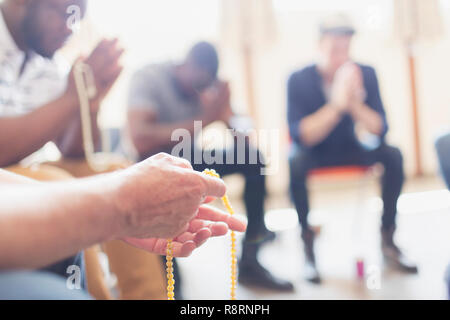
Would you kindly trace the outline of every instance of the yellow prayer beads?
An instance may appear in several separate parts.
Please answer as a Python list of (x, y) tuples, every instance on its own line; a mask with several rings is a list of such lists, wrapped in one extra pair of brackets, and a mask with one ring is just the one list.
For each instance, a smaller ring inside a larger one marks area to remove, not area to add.
[[(173, 273), (173, 244), (172, 240), (168, 240), (167, 243), (166, 255), (167, 277), (168, 281), (167, 290), (167, 294), (168, 300), (175, 300), (174, 295), (174, 285), (175, 283)], [(231, 287), (230, 294), (231, 300), (236, 300), (236, 289), (237, 269), (236, 246), (236, 235), (234, 231), (231, 231)], [(223, 203), (227, 210), (230, 215), (234, 215), (234, 211), (226, 194), (222, 199)], [(220, 179), (220, 175), (213, 170), (206, 169), (203, 173)]]
[(173, 272), (173, 243), (171, 239), (167, 240), (166, 258), (167, 284), (167, 296), (168, 300), (175, 300), (174, 290), (174, 286), (175, 282)]
[[(237, 269), (236, 246), (236, 236), (234, 231), (231, 231), (231, 287), (230, 294), (231, 300), (236, 300), (236, 289)], [(222, 199), (223, 204), (230, 215), (234, 215), (235, 213), (226, 194)], [(220, 179), (220, 175), (214, 170), (210, 170), (206, 169), (203, 173)]]

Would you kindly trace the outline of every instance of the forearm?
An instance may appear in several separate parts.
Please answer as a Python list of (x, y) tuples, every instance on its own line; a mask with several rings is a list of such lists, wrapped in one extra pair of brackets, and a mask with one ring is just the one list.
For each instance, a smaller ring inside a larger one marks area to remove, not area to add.
[(102, 194), (106, 194), (105, 189), (109, 187), (107, 181), (100, 179), (95, 180), (82, 180), (69, 182), (49, 184), (42, 184), (38, 187), (30, 185), (0, 185), (1, 192), (0, 197), (0, 270), (13, 269), (27, 269), (43, 267), (72, 255), (79, 251), (97, 243), (112, 239), (117, 232), (119, 223), (115, 217), (115, 212), (113, 206)]
[(26, 177), (11, 173), (7, 171), (0, 169), (0, 185), (5, 183), (12, 184), (33, 184), (38, 183), (37, 181), (30, 179)]
[(58, 99), (23, 116), (17, 117), (6, 117), (0, 118), (0, 167), (4, 167), (16, 163), (39, 149), (48, 142), (53, 140), (64, 131), (73, 114), (74, 106), (74, 101), (65, 95)]
[(341, 119), (341, 115), (339, 111), (331, 104), (327, 104), (321, 108), (313, 114), (309, 116), (304, 118), (300, 123), (299, 128), (300, 134), (300, 138), (303, 143), (308, 146), (314, 146), (318, 144), (328, 137), (331, 132), (336, 126)]
[(379, 113), (372, 109), (368, 106), (362, 103), (361, 104), (354, 106), (351, 111), (351, 114), (355, 122), (360, 122), (366, 130), (375, 135), (381, 136), (383, 132), (384, 124), (383, 118)]
[[(84, 156), (84, 147), (81, 118), (78, 114), (77, 117), (72, 120), (70, 124), (67, 128), (57, 140), (57, 144), (63, 156), (69, 158), (78, 158)], [(100, 130), (98, 126), (97, 113), (91, 113), (91, 129), (95, 150), (99, 150), (101, 147), (101, 137)]]

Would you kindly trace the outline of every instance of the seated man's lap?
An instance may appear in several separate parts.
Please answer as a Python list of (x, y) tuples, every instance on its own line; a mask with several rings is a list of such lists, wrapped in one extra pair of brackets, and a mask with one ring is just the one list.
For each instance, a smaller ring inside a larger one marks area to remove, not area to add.
[(77, 178), (87, 177), (98, 174), (112, 172), (129, 167), (133, 164), (125, 159), (116, 159), (107, 164), (106, 169), (100, 172), (97, 172), (91, 168), (86, 160), (82, 159), (67, 159), (65, 158), (58, 161), (52, 162), (48, 162), (47, 165), (61, 169), (68, 172), (72, 175)]
[(5, 168), (7, 171), (36, 180), (41, 181), (60, 181), (72, 179), (73, 177), (71, 174), (64, 170), (50, 165), (44, 165), (26, 166), (16, 165), (9, 167)]
[(303, 166), (308, 170), (327, 167), (352, 166), (371, 166), (377, 163), (389, 162), (402, 162), (400, 150), (397, 148), (386, 144), (382, 144), (378, 147), (373, 149), (367, 149), (362, 147), (344, 150), (342, 152), (326, 153), (318, 153), (312, 152), (297, 146), (293, 146), (289, 158), (290, 159), (291, 171), (296, 171), (291, 167), (299, 166)]
[(51, 273), (34, 271), (36, 272), (10, 272), (0, 273), (0, 300), (88, 300), (92, 299), (85, 290), (78, 289), (71, 289), (67, 284), (67, 280), (60, 276)]

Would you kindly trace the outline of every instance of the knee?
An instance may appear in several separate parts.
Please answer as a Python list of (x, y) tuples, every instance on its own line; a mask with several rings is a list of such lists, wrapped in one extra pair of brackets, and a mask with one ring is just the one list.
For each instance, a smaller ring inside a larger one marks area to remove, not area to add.
[(289, 163), (291, 183), (301, 182), (306, 180), (307, 173), (310, 167), (311, 163), (310, 158), (307, 153), (299, 150), (291, 150), (289, 156)]
[(446, 159), (450, 158), (450, 134), (446, 134), (446, 135), (441, 136), (436, 140), (435, 145), (438, 155), (441, 161), (443, 160), (441, 159)]
[(399, 148), (391, 146), (386, 146), (384, 151), (385, 159), (387, 159), (387, 163), (388, 162), (397, 167), (403, 167), (403, 156), (401, 151)]
[(252, 164), (256, 162), (257, 165), (262, 168), (263, 167), (267, 166), (266, 159), (259, 149), (256, 148), (249, 145), (246, 147), (247, 151), (246, 153), (249, 155), (249, 162)]

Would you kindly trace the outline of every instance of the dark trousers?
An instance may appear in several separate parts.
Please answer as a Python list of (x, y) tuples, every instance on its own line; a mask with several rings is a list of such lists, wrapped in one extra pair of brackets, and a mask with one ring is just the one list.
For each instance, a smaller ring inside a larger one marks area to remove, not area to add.
[[(264, 202), (266, 193), (265, 176), (261, 174), (261, 169), (264, 168), (263, 159), (259, 151), (246, 144), (244, 149), (238, 152), (245, 152), (245, 158), (241, 153), (241, 159), (238, 158), (238, 153), (237, 146), (234, 146), (233, 149), (225, 150), (202, 151), (197, 149), (193, 151), (202, 154), (201, 163), (195, 163), (194, 159), (190, 159), (195, 170), (200, 172), (206, 169), (213, 169), (223, 177), (232, 174), (239, 174), (243, 176), (245, 180), (245, 188), (243, 196), (243, 200), (245, 204), (248, 221), (248, 225), (245, 237), (245, 242), (257, 242), (261, 236), (265, 233), (266, 229), (264, 221)], [(212, 155), (211, 159), (220, 159), (219, 163), (206, 164), (204, 160), (209, 158), (204, 156), (205, 152)], [(230, 157), (230, 153), (235, 156)], [(249, 161), (252, 159), (257, 161)]]
[(289, 157), (290, 169), (290, 190), (293, 201), (296, 207), (301, 227), (305, 230), (309, 228), (307, 219), (310, 208), (309, 204), (307, 184), (307, 174), (312, 169), (324, 167), (355, 165), (368, 166), (378, 163), (382, 164), (384, 168), (384, 172), (381, 178), (382, 195), (383, 205), (382, 225), (383, 229), (395, 228), (395, 222), (397, 210), (397, 203), (404, 181), (403, 158), (399, 149), (385, 144), (382, 144), (375, 149), (369, 150), (359, 146), (341, 153), (327, 154), (319, 154), (303, 149), (297, 145), (293, 144), (291, 148)]

